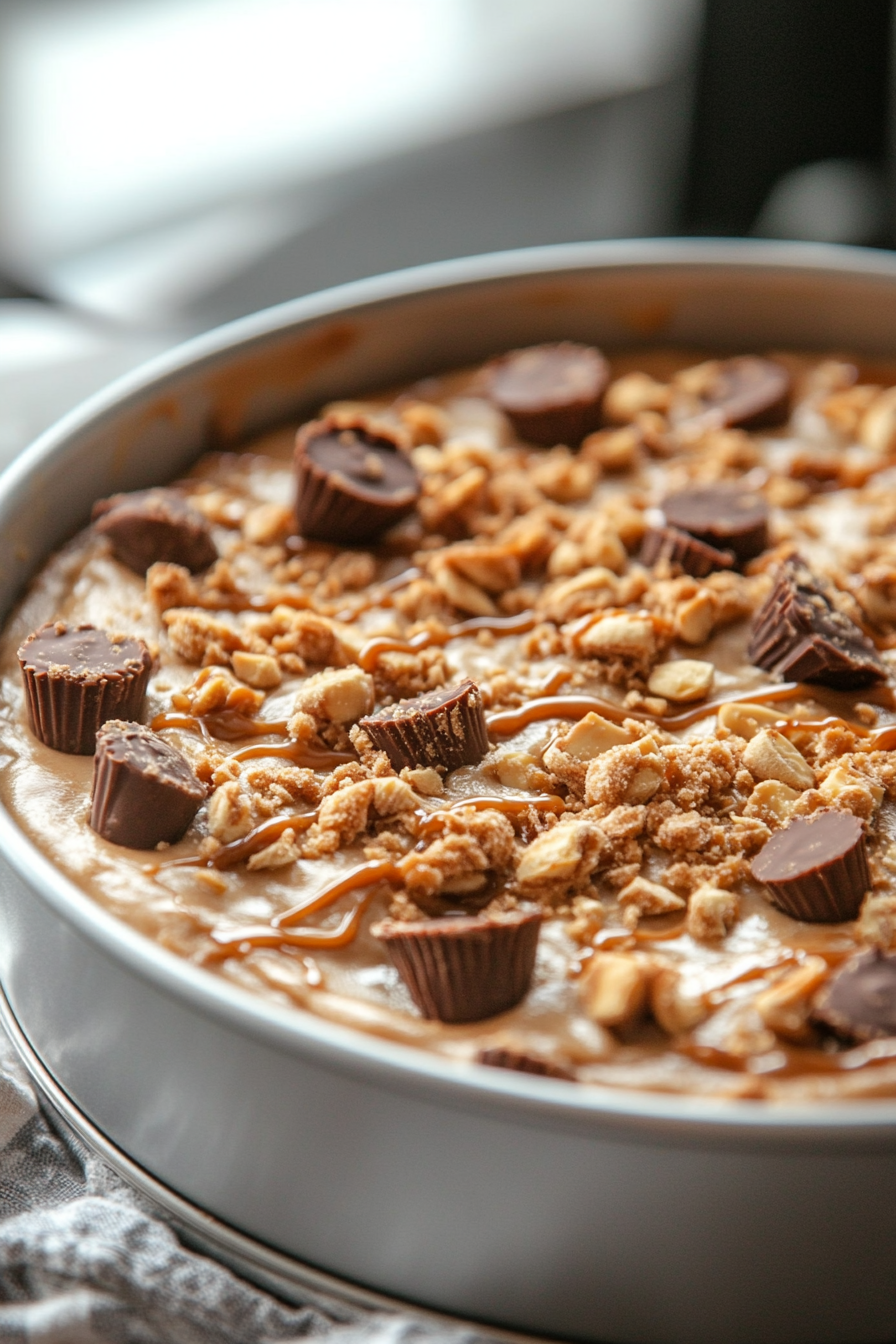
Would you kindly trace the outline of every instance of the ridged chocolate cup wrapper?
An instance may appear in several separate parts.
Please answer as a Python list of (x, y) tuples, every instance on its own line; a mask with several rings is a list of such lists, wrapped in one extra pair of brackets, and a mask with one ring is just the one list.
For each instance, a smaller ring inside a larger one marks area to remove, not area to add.
[(202, 513), (170, 489), (153, 489), (113, 496), (94, 504), (92, 516), (96, 533), (108, 539), (114, 557), (138, 574), (144, 575), (153, 563), (163, 562), (180, 565), (195, 573), (207, 568), (218, 558), (209, 523)]
[(854, 1042), (863, 1042), (879, 1038), (896, 1036), (896, 956), (886, 954), (879, 950), (871, 950), (852, 958), (838, 969), (820, 992), (813, 1007), (812, 1018), (830, 1027), (841, 1036)]
[(161, 843), (174, 843), (182, 837), (206, 796), (206, 790), (183, 755), (153, 731), (140, 723), (113, 720), (104, 724), (97, 732), (90, 825), (106, 841), (132, 849), (152, 849)]
[(463, 1023), (483, 1020), (508, 1010), (520, 1002), (528, 991), (534, 967), (542, 915), (539, 910), (517, 910), (490, 916), (461, 916), (409, 922), (385, 920), (371, 930), (383, 943), (422, 1016), (447, 1023)]
[(639, 557), (641, 563), (646, 566), (652, 566), (662, 561), (679, 566), (684, 573), (696, 578), (702, 578), (715, 571), (732, 569), (736, 559), (731, 550), (722, 551), (701, 541), (680, 529), (667, 526), (649, 528), (644, 536)]
[(688, 488), (665, 498), (661, 506), (667, 526), (682, 531), (716, 550), (732, 552), (740, 564), (758, 556), (768, 545), (768, 529), (769, 509), (764, 497), (756, 491), (734, 485), (713, 485)]
[(481, 694), (475, 682), (467, 680), (458, 685), (429, 692), (413, 699), (400, 701), (360, 720), (359, 725), (378, 749), (386, 752), (395, 770), (422, 766), (441, 767), (450, 772), (462, 766), (478, 763), (489, 750), (489, 742)]
[(751, 871), (754, 878), (765, 885), (775, 905), (794, 918), (810, 922), (840, 922), (855, 919), (871, 883), (862, 822), (850, 813), (836, 810), (824, 810), (791, 821), (784, 829), (773, 834), (752, 862)]
[(708, 428), (740, 427), (758, 429), (782, 424), (788, 417), (792, 382), (789, 372), (779, 362), (747, 354), (708, 365), (705, 385), (696, 395), (696, 405), (687, 405), (678, 418), (679, 423), (704, 426)]
[(476, 1057), (476, 1062), (487, 1066), (567, 1081), (575, 1081), (575, 1075), (568, 1069), (525, 1052), (503, 1047), (493, 1047), (480, 1050)]
[(153, 660), (143, 640), (101, 630), (89, 624), (72, 627), (61, 621), (46, 623), (26, 639), (18, 650), (31, 729), (43, 744), (67, 754), (93, 755), (98, 728), (109, 719), (136, 719), (141, 711)]
[(397, 433), (392, 436), (386, 428), (342, 414), (334, 414), (303, 425), (297, 433), (295, 454), (296, 510), (299, 532), (306, 538), (336, 544), (367, 545), (412, 512), (420, 495), (421, 480)]
[(817, 682), (838, 689), (856, 689), (887, 679), (888, 671), (871, 641), (857, 625), (836, 606), (830, 586), (812, 573), (801, 558), (795, 554), (784, 561), (778, 569), (772, 591), (754, 618), (746, 657), (755, 665), (790, 680)]
[(505, 413), (521, 439), (544, 447), (562, 443), (577, 447), (585, 436), (599, 426), (601, 419), (601, 401), (610, 377), (609, 366), (603, 354), (595, 348), (570, 342), (563, 342), (515, 350), (486, 365), (485, 376), (491, 400)]

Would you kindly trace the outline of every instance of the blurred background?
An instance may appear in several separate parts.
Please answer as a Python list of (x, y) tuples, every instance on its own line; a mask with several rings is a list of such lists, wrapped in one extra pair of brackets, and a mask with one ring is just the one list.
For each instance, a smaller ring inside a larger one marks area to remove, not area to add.
[(153, 352), (229, 318), (336, 283), (426, 261), (525, 245), (600, 238), (691, 234), (810, 239), (888, 247), (896, 243), (891, 168), (893, 0), (457, 0), (0, 0), (0, 463), (83, 396)]

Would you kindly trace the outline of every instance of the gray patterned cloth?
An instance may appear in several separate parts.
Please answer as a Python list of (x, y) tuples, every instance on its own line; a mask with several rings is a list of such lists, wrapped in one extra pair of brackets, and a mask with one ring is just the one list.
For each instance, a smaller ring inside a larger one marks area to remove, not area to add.
[(327, 1344), (485, 1344), (484, 1338), (460, 1330), (440, 1329), (427, 1319), (365, 1311), (344, 1302), (315, 1300), (304, 1306), (288, 1306), (237, 1277), (227, 1268), (181, 1244), (175, 1232), (138, 1193), (84, 1147), (40, 1099), (0, 1027), (0, 1340), (21, 1344), (270, 1344), (327, 1339)]

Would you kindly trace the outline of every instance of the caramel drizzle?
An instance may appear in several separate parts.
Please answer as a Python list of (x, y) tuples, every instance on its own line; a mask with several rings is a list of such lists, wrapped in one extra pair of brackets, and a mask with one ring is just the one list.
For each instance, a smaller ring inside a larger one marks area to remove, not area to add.
[(443, 824), (446, 817), (465, 808), (473, 808), (477, 810), (497, 810), (506, 815), (517, 817), (526, 813), (529, 808), (560, 814), (566, 810), (566, 805), (563, 799), (555, 795), (537, 795), (527, 798), (518, 798), (479, 796), (459, 800), (446, 807), (427, 813), (417, 813), (422, 818), (418, 831), (419, 836), (429, 835)]
[(289, 815), (264, 822), (249, 832), (246, 836), (224, 845), (208, 857), (196, 854), (168, 861), (147, 869), (152, 873), (171, 868), (182, 867), (206, 867), (221, 870), (228, 868), (262, 850), (279, 838), (288, 829), (303, 831), (307, 829), (318, 819), (318, 809), (309, 812)]
[(525, 612), (515, 616), (503, 617), (475, 617), (441, 630), (423, 630), (406, 640), (383, 636), (370, 639), (361, 648), (357, 660), (362, 669), (369, 673), (374, 670), (382, 654), (389, 652), (413, 653), (435, 645), (443, 646), (451, 640), (483, 631), (502, 636), (522, 635), (530, 632), (538, 622), (534, 612)]
[(359, 930), (361, 917), (370, 903), (373, 893), (367, 893), (334, 929), (309, 929), (296, 933), (285, 932), (269, 926), (252, 927), (229, 934), (213, 929), (211, 936), (217, 945), (219, 959), (236, 954), (247, 953), (253, 948), (265, 947), (280, 948), (285, 946), (309, 949), (339, 949), (353, 942)]
[(287, 736), (287, 720), (269, 721), (251, 718), (234, 710), (224, 710), (201, 718), (175, 712), (162, 712), (151, 721), (150, 728), (156, 732), (168, 729), (179, 729), (195, 732), (206, 738), (214, 737), (220, 740), (232, 741), (247, 737), (258, 737), (268, 735)]
[[(811, 1074), (825, 1074), (844, 1073), (886, 1064), (896, 1058), (896, 1042), (891, 1039), (873, 1042), (837, 1053), (831, 1053), (807, 1046), (792, 1047), (778, 1041), (768, 1055), (776, 1057), (774, 1062), (767, 1056), (770, 1067), (763, 1067), (756, 1077), (796, 1077)], [(672, 1048), (699, 1063), (736, 1072), (754, 1072), (756, 1056), (733, 1055), (720, 1048), (686, 1039), (673, 1044)]]
[(896, 725), (892, 724), (871, 729), (862, 725), (851, 723), (835, 714), (821, 719), (783, 719), (775, 724), (776, 728), (786, 736), (796, 736), (801, 731), (806, 731), (816, 734), (834, 728), (841, 728), (850, 732), (861, 740), (861, 750), (868, 751), (880, 750), (885, 751), (896, 749)]
[(325, 887), (314, 897), (274, 917), (269, 925), (251, 927), (230, 932), (212, 930), (211, 936), (217, 946), (228, 954), (247, 951), (254, 947), (278, 947), (282, 946), (338, 948), (348, 945), (357, 935), (361, 917), (373, 897), (373, 891), (368, 891), (335, 930), (309, 929), (296, 933), (284, 932), (311, 915), (331, 905), (343, 895), (363, 887), (373, 887), (383, 881), (399, 883), (402, 875), (392, 861), (371, 861), (357, 867)]
[(230, 754), (228, 760), (238, 762), (261, 757), (274, 757), (288, 760), (316, 771), (328, 771), (341, 764), (357, 760), (357, 756), (353, 753), (309, 748), (297, 742), (282, 745), (264, 744), (244, 747)]
[(661, 716), (642, 711), (634, 711), (597, 696), (548, 696), (536, 699), (517, 709), (500, 711), (487, 717), (488, 732), (494, 736), (508, 736), (516, 733), (536, 722), (554, 718), (576, 720), (593, 711), (619, 723), (627, 719), (653, 723), (665, 729), (674, 730), (683, 729), (715, 713), (724, 705), (738, 703), (761, 703), (794, 698), (804, 690), (802, 683), (781, 683), (720, 698), (672, 716)]

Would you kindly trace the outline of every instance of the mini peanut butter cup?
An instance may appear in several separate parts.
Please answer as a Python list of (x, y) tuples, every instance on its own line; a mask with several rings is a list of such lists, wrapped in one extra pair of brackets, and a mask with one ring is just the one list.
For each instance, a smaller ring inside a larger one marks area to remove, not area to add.
[(760, 493), (742, 486), (732, 485), (714, 485), (686, 489), (667, 497), (661, 505), (666, 524), (719, 551), (731, 551), (740, 564), (760, 554), (768, 546), (768, 505)]
[(46, 746), (70, 754), (93, 755), (98, 728), (109, 719), (134, 719), (140, 713), (152, 665), (151, 654), (141, 639), (108, 633), (89, 624), (72, 627), (61, 621), (47, 623), (27, 638), (18, 650), (31, 729)]
[(172, 490), (154, 489), (113, 496), (95, 503), (92, 514), (95, 531), (108, 539), (114, 557), (141, 576), (156, 562), (165, 562), (180, 565), (195, 573), (212, 565), (218, 555), (207, 518)]
[(826, 810), (792, 820), (787, 827), (773, 835), (752, 862), (751, 871), (754, 878), (766, 886), (775, 905), (794, 918), (811, 922), (842, 922), (856, 917), (871, 882), (862, 823), (850, 813), (833, 810)]
[(689, 423), (702, 422), (709, 427), (724, 427), (739, 426), (755, 429), (779, 425), (788, 418), (792, 379), (787, 370), (775, 361), (754, 356), (738, 356), (709, 366), (705, 385), (696, 396), (700, 408), (687, 417)]
[(896, 957), (873, 949), (852, 958), (837, 970), (817, 997), (812, 1014), (814, 1019), (823, 1023), (848, 1040), (862, 1042), (877, 1038), (896, 1036)]
[(609, 379), (609, 367), (602, 353), (594, 348), (569, 342), (536, 346), (514, 351), (491, 362), (485, 369), (491, 400), (507, 415), (521, 440), (545, 446), (563, 443), (576, 447), (600, 422), (601, 401)]
[(490, 748), (481, 694), (475, 682), (466, 680), (458, 685), (438, 689), (384, 708), (358, 722), (378, 750), (384, 751), (395, 769), (420, 766), (442, 767), (450, 772), (462, 766), (478, 763)]
[(534, 966), (542, 912), (517, 910), (489, 916), (442, 917), (426, 921), (402, 922), (387, 920), (374, 927), (373, 934), (382, 941), (422, 1016), (448, 1023), (476, 1022), (508, 1010), (521, 1001), (529, 987)]
[(719, 550), (676, 528), (668, 527), (649, 527), (643, 539), (639, 560), (646, 566), (652, 566), (662, 561), (680, 567), (684, 572), (696, 578), (702, 578), (714, 571), (731, 569), (735, 561), (734, 553), (729, 550)]
[(307, 538), (336, 544), (363, 545), (372, 541), (411, 512), (420, 496), (420, 478), (398, 439), (379, 426), (375, 430), (365, 422), (335, 414), (302, 426), (297, 434), (295, 456), (297, 521), (300, 533)]
[(747, 656), (755, 665), (790, 680), (817, 682), (839, 689), (857, 689), (888, 678), (888, 672), (872, 643), (859, 628), (835, 603), (833, 590), (821, 579), (813, 575), (799, 556), (791, 556), (779, 567), (771, 593), (754, 617)]
[(151, 849), (162, 842), (173, 843), (181, 838), (206, 796), (206, 790), (183, 755), (149, 728), (139, 723), (114, 720), (105, 723), (97, 732), (90, 825), (104, 840), (132, 849)]
[(476, 1057), (476, 1062), (487, 1066), (569, 1081), (575, 1081), (575, 1075), (569, 1070), (544, 1059), (539, 1058), (528, 1053), (500, 1047), (481, 1049)]

